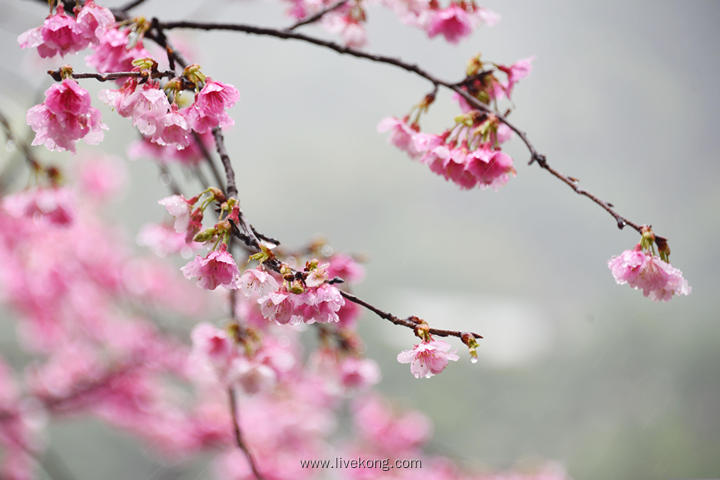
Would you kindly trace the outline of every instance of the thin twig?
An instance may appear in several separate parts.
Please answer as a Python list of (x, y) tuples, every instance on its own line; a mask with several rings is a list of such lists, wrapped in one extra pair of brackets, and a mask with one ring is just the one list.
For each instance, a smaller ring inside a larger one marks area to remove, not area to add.
[(253, 456), (243, 438), (239, 422), (236, 395), (233, 387), (229, 387), (228, 390), (229, 403), (233, 427), (233, 431), (235, 442), (238, 447), (244, 454), (255, 477), (259, 480), (264, 480), (263, 476), (260, 472)]
[(340, 0), (319, 11), (313, 15), (297, 22), (285, 30), (292, 31), (299, 27), (313, 23), (319, 20), (328, 13), (340, 8), (346, 4), (350, 0)]
[[(396, 325), (404, 326), (408, 328), (414, 329), (424, 322), (416, 317), (410, 317), (403, 319), (382, 310), (352, 294), (343, 290), (339, 290), (341, 295), (347, 300), (362, 306), (371, 311), (381, 318), (387, 320)], [(461, 339), (466, 332), (433, 328), (427, 330), (433, 335), (444, 337), (453, 336)], [(477, 339), (483, 339), (482, 335), (472, 332), (467, 332)]]

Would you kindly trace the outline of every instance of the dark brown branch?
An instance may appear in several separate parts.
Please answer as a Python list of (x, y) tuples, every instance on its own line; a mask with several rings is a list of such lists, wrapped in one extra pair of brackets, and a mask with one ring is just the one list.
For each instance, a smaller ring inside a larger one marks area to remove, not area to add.
[(328, 13), (329, 13), (345, 5), (349, 0), (340, 0), (332, 4), (307, 18), (297, 22), (285, 30), (292, 31), (302, 26), (314, 23), (319, 20)]
[(252, 454), (249, 449), (243, 438), (241, 428), (240, 429), (236, 400), (236, 395), (233, 388), (229, 386), (228, 391), (229, 404), (233, 426), (233, 433), (235, 442), (238, 448), (243, 452), (254, 475), (259, 480), (263, 480), (264, 478), (260, 472)]
[(220, 128), (216, 127), (212, 131), (215, 140), (217, 152), (220, 158), (226, 174), (226, 192), (229, 197), (237, 197), (238, 193), (237, 187), (235, 181), (235, 174), (228, 154), (224, 142), (224, 137)]
[(210, 152), (207, 148), (199, 134), (193, 130), (192, 134), (196, 145), (205, 159), (207, 164), (210, 169), (214, 179), (217, 184), (218, 188), (224, 191), (225, 187), (220, 173)]
[[(410, 317), (403, 319), (382, 310), (352, 294), (343, 290), (339, 290), (342, 296), (347, 300), (362, 306), (371, 311), (381, 318), (387, 320), (396, 325), (404, 326), (413, 330), (424, 322), (416, 317)], [(443, 337), (453, 336), (461, 339), (465, 332), (451, 330), (432, 328), (427, 329), (430, 334)], [(483, 339), (482, 335), (472, 332), (467, 332), (477, 339)]]
[[(110, 80), (116, 80), (122, 78), (136, 77), (137, 78), (148, 78), (149, 75), (152, 78), (172, 78), (176, 76), (175, 72), (171, 71), (157, 71), (149, 72), (131, 71), (129, 72), (115, 72), (103, 74), (93, 73), (73, 73), (69, 75), (74, 79), (94, 79), (103, 82)], [(50, 70), (47, 72), (55, 81), (62, 81), (61, 70)]]
[(241, 24), (202, 22), (179, 21), (160, 23), (161, 28), (168, 29), (182, 28), (187, 29), (235, 31), (254, 35), (269, 36), (281, 39), (301, 41), (333, 50), (338, 53), (394, 66), (419, 76), (429, 81), (435, 86), (441, 86), (451, 90), (462, 96), (469, 104), (478, 109), (492, 114), (514, 131), (525, 145), (530, 153), (530, 164), (535, 163), (555, 177), (565, 183), (578, 194), (588, 198), (609, 213), (615, 220), (618, 228), (629, 226), (641, 233), (641, 225), (631, 221), (614, 210), (610, 203), (601, 200), (593, 194), (581, 189), (565, 175), (550, 167), (545, 156), (539, 153), (526, 134), (504, 116), (479, 101), (467, 93), (462, 87), (466, 82), (450, 82), (439, 79), (415, 64), (408, 63), (400, 59), (387, 56), (368, 53), (330, 41), (291, 31)]

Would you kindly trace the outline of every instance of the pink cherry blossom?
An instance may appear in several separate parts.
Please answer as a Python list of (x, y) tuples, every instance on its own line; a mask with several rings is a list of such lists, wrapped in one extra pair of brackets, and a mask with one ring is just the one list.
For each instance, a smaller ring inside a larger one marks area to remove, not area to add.
[(462, 38), (468, 35), (472, 32), (472, 20), (469, 14), (462, 7), (454, 3), (446, 8), (435, 11), (429, 21), (427, 28), (428, 35), (432, 38), (440, 34), (444, 36), (446, 40), (452, 43), (457, 43)]
[(226, 365), (234, 354), (234, 346), (227, 332), (216, 327), (212, 324), (203, 322), (196, 325), (191, 332), (191, 337), (193, 348), (193, 352), (206, 358), (215, 365)]
[(75, 209), (73, 195), (70, 190), (63, 188), (41, 188), (28, 190), (3, 197), (0, 204), (5, 211), (16, 218), (23, 219), (33, 219), (38, 222), (66, 227), (72, 223), (75, 216)]
[(234, 124), (232, 118), (227, 114), (226, 110), (234, 105), (239, 98), (239, 92), (233, 86), (219, 82), (214, 81), (208, 77), (205, 84), (199, 93), (196, 95), (194, 103), (189, 108), (187, 112), (187, 119), (191, 127), (199, 133), (204, 133), (216, 127), (223, 128)]
[[(340, 35), (345, 45), (352, 48), (356, 48), (363, 47), (367, 41), (367, 36), (366, 31), (362, 23), (353, 18), (351, 14), (347, 13), (345, 9), (340, 9), (324, 16), (322, 20), (322, 24), (330, 33)], [(347, 8), (352, 8), (348, 4)]]
[(137, 237), (137, 244), (148, 247), (156, 255), (160, 257), (165, 257), (169, 255), (179, 253), (186, 257), (194, 251), (200, 248), (202, 244), (195, 242), (187, 243), (187, 236), (185, 232), (178, 232), (172, 227), (155, 224), (146, 224), (140, 230)]
[(497, 189), (507, 183), (509, 179), (509, 175), (515, 173), (512, 158), (503, 152), (483, 149), (479, 149), (468, 154), (467, 171), (473, 174), (477, 180), (479, 185), (484, 188), (491, 187)]
[(414, 136), (417, 134), (417, 130), (407, 124), (407, 120), (401, 120), (395, 117), (388, 117), (380, 121), (377, 128), (378, 132), (383, 133), (387, 131), (391, 131), (389, 139), (397, 148), (404, 151), (413, 158), (418, 157), (422, 152), (418, 151), (413, 141)]
[(98, 199), (106, 199), (118, 193), (124, 185), (126, 180), (126, 171), (118, 159), (114, 157), (101, 157), (88, 158), (81, 163), (79, 174), (79, 180), (83, 191)]
[(500, 65), (497, 67), (507, 75), (506, 81), (501, 84), (505, 94), (509, 98), (516, 83), (529, 75), (532, 69), (532, 61), (536, 58), (533, 56), (518, 61), (509, 67)]
[(94, 0), (87, 0), (82, 8), (77, 15), (76, 19), (77, 23), (83, 30), (88, 42), (96, 43), (101, 40), (106, 31), (115, 23), (115, 19), (113, 13), (107, 8), (96, 5)]
[(364, 267), (348, 255), (340, 253), (341, 254), (336, 254), (331, 257), (327, 269), (327, 276), (330, 278), (340, 277), (347, 282), (358, 282), (362, 280), (365, 274)]
[(86, 57), (86, 63), (101, 73), (114, 72), (130, 71), (134, 68), (133, 61), (140, 58), (147, 58), (152, 56), (142, 47), (142, 41), (139, 41), (131, 47), (129, 47), (129, 29), (110, 28), (102, 33), (94, 53)]
[(380, 370), (376, 362), (370, 359), (366, 359), (354, 357), (345, 357), (339, 366), (340, 380), (343, 386), (356, 389), (374, 385), (380, 380)]
[(184, 116), (178, 112), (178, 107), (174, 103), (171, 107), (170, 112), (166, 114), (162, 120), (162, 125), (159, 137), (156, 141), (161, 145), (174, 145), (179, 151), (189, 146), (192, 138), (190, 129)]
[(93, 145), (100, 143), (103, 138), (102, 130), (107, 128), (101, 121), (100, 112), (91, 106), (88, 92), (83, 89), (73, 79), (64, 79), (61, 83), (52, 85), (45, 93), (45, 102), (30, 108), (27, 113), (26, 121), (36, 133), (32, 145), (45, 145), (49, 150), (60, 151), (68, 150), (75, 153), (75, 142), (81, 138), (87, 143)]
[(294, 311), (294, 304), (288, 292), (277, 291), (269, 294), (259, 299), (258, 302), (260, 304), (262, 316), (270, 321), (274, 321), (280, 324), (288, 324), (295, 318)]
[(262, 314), (266, 319), (282, 324), (317, 323), (331, 323), (339, 321), (338, 312), (346, 302), (336, 287), (327, 284), (323, 284), (317, 287), (308, 288), (303, 292), (298, 294), (290, 293), (283, 288), (259, 299)]
[(237, 289), (239, 286), (240, 273), (232, 256), (227, 250), (227, 246), (223, 243), (220, 248), (211, 252), (205, 257), (198, 256), (180, 269), (187, 279), (197, 278), (199, 287), (210, 290), (213, 290), (219, 286), (223, 286), (230, 289)]
[[(132, 112), (132, 117), (133, 123), (143, 135), (150, 136), (156, 143), (163, 133), (166, 126), (173, 128), (172, 123), (178, 119), (174, 117), (166, 123), (166, 119), (170, 106), (168, 99), (163, 90), (156, 85), (146, 84), (140, 89), (135, 91)], [(178, 132), (170, 130), (169, 135), (177, 140)], [(183, 130), (187, 131), (187, 126), (183, 119), (181, 119)], [(185, 147), (189, 142), (189, 137), (186, 136), (186, 140)]]
[(395, 456), (400, 452), (417, 449), (428, 439), (432, 431), (432, 424), (423, 414), (417, 411), (394, 411), (379, 396), (371, 395), (357, 399), (353, 404), (354, 423), (359, 433), (371, 444), (377, 447), (380, 452), (392, 452)]
[(644, 295), (656, 301), (668, 301), (675, 295), (690, 295), (691, 288), (679, 269), (675, 268), (658, 257), (643, 251), (639, 243), (635, 249), (625, 251), (618, 256), (613, 257), (609, 260), (608, 265), (615, 279), (618, 284), (627, 284), (633, 288), (642, 290)]
[(404, 351), (397, 355), (397, 361), (400, 363), (411, 363), (411, 373), (417, 378), (429, 378), (441, 372), (447, 365), (449, 361), (456, 361), (459, 359), (458, 355), (450, 351), (451, 346), (447, 343), (441, 340), (432, 340), (416, 344), (413, 349)]
[(247, 297), (259, 298), (267, 295), (279, 288), (278, 282), (275, 279), (271, 274), (260, 268), (247, 269), (240, 277), (239, 286), (240, 291)]
[(163, 206), (172, 217), (174, 217), (174, 227), (176, 232), (181, 233), (187, 232), (191, 219), (191, 205), (183, 195), (172, 195), (159, 200), (158, 203)]
[(58, 54), (62, 56), (85, 49), (88, 45), (88, 40), (85, 34), (85, 27), (76, 23), (74, 18), (64, 13), (63, 6), (59, 3), (55, 14), (47, 17), (42, 26), (26, 31), (17, 38), (21, 48), (33, 48), (37, 47), (39, 55), (43, 58), (53, 57)]
[(236, 385), (243, 389), (246, 394), (255, 394), (269, 390), (277, 383), (277, 376), (273, 369), (266, 365), (249, 360), (244, 357), (238, 357), (232, 361), (228, 373), (228, 383)]

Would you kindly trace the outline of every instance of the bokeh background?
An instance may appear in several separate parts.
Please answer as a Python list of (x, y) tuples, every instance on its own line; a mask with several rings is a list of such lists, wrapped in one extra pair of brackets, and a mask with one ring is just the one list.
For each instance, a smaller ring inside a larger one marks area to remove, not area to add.
[[(484, 333), (479, 364), (463, 360), (432, 380), (415, 380), (394, 355), (414, 341), (411, 333), (366, 314), (360, 329), (370, 354), (383, 366), (382, 391), (429, 414), (437, 431), (430, 448), (468, 465), (500, 469), (534, 458), (557, 459), (577, 479), (720, 478), (720, 302), (718, 298), (720, 175), (718, 148), (720, 3), (713, 1), (488, 1), (483, 4), (502, 14), (502, 21), (454, 47), (401, 24), (385, 8), (370, 6), (369, 51), (404, 57), (447, 79), (461, 79), (466, 61), (476, 53), (505, 64), (535, 54), (533, 74), (515, 89), (513, 120), (525, 129), (554, 167), (581, 180), (581, 185), (615, 204), (621, 213), (669, 237), (673, 261), (694, 287), (692, 295), (658, 305), (630, 288), (616, 286), (606, 266), (607, 259), (638, 242), (633, 230), (617, 231), (612, 217), (527, 161), (527, 154), (517, 140), (508, 148), (516, 159), (518, 176), (500, 191), (461, 191), (394, 149), (374, 128), (384, 115), (403, 115), (431, 88), (426, 82), (400, 70), (347, 57), (309, 45), (228, 33), (173, 32), (170, 39), (185, 45), (190, 55), (211, 77), (236, 85), (242, 95), (226, 140), (238, 174), (241, 200), (252, 223), (293, 246), (322, 233), (338, 250), (365, 254), (370, 262), (359, 294), (398, 314), (416, 314), (439, 326)], [(54, 425), (50, 441), (79, 478), (150, 479), (158, 463), (131, 439), (93, 422), (74, 420)], [(25, 112), (47, 85), (42, 65), (17, 47), (16, 35), (42, 21), (47, 10), (37, 1), (0, 0), (0, 107), (21, 130)], [(289, 23), (279, 2), (150, 0), (135, 13), (170, 19), (220, 20), (281, 26)], [(131, 239), (142, 224), (163, 218), (157, 199), (165, 195), (153, 163), (141, 159), (127, 164), (132, 184), (123, 197), (106, 212), (111, 221), (124, 225)], [(102, 108), (111, 129), (101, 147), (123, 157), (135, 134), (128, 123)], [(435, 132), (451, 124), (457, 106), (442, 92), (422, 126)], [(2, 354), (13, 357), (11, 323), (2, 322)], [(169, 478), (203, 478), (202, 470), (191, 467)], [(19, 160), (11, 147), (0, 149), (3, 165)], [(86, 83), (94, 96), (100, 86)]]

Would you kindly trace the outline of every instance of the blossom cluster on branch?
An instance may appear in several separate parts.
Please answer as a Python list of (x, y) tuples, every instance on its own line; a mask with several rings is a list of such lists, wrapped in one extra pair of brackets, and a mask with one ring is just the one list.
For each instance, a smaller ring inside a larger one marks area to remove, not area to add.
[[(87, 0), (70, 11), (55, 1), (43, 24), (18, 36), (20, 47), (36, 49), (41, 58), (61, 57), (89, 49), (86, 64), (96, 72), (80, 73), (65, 65), (47, 73), (57, 82), (48, 88), (43, 102), (28, 109), (26, 121), (35, 134), (32, 145), (42, 145), (51, 151), (75, 151), (78, 140), (97, 146), (107, 128), (79, 80), (116, 81), (115, 87), (101, 91), (100, 100), (131, 123), (142, 139), (128, 149), (128, 155), (153, 157), (172, 192), (156, 196), (169, 215), (164, 222), (146, 224), (137, 239), (159, 257), (192, 257), (178, 270), (162, 260), (134, 254), (97, 208), (119, 188), (120, 173), (98, 154), (85, 164), (74, 189), (58, 169), (27, 156), (33, 175), (31, 188), (0, 196), (0, 293), (18, 317), (19, 343), (33, 360), (16, 373), (0, 359), (0, 442), (5, 450), (2, 479), (31, 479), (43, 457), (42, 427), (55, 416), (90, 414), (132, 433), (168, 454), (187, 457), (213, 451), (219, 478), (303, 479), (319, 473), (301, 468), (300, 459), (336, 456), (375, 458), (423, 458), (423, 473), (400, 470), (381, 473), (389, 478), (490, 479), (507, 478), (504, 474), (472, 474), (444, 458), (421, 451), (431, 432), (430, 421), (418, 412), (402, 412), (370, 390), (382, 377), (376, 361), (367, 358), (355, 328), (363, 307), (381, 319), (409, 330), (420, 341), (395, 357), (417, 378), (430, 378), (461, 358), (451, 344), (438, 337), (456, 337), (476, 364), (480, 334), (435, 328), (418, 316), (398, 317), (351, 293), (365, 273), (359, 261), (318, 241), (294, 252), (256, 229), (246, 218), (222, 132), (235, 124), (229, 112), (241, 96), (235, 86), (209, 78), (197, 64), (189, 64), (170, 43), (165, 32), (173, 28), (222, 29), (303, 41), (345, 54), (402, 68), (431, 82), (434, 88), (405, 116), (384, 118), (378, 127), (395, 146), (462, 189), (502, 187), (517, 171), (513, 160), (501, 147), (515, 136), (527, 146), (534, 162), (613, 215), (620, 226), (630, 225), (642, 235), (639, 245), (608, 262), (614, 278), (659, 301), (691, 292), (680, 271), (670, 265), (667, 240), (617, 214), (611, 205), (578, 188), (572, 179), (555, 171), (499, 107), (510, 99), (516, 84), (530, 73), (532, 57), (507, 65), (472, 57), (460, 82), (441, 81), (416, 65), (356, 49), (365, 44), (366, 1), (291, 0), (289, 13), (298, 22), (283, 30), (237, 24), (173, 23), (129, 17), (127, 10), (112, 11)], [(468, 36), (478, 24), (494, 25), (500, 17), (472, 1), (382, 0), (403, 21), (454, 43)], [(449, 127), (438, 135), (420, 130), (420, 120), (435, 101), (439, 87), (451, 89), (460, 111)], [(330, 447), (336, 420), (347, 400), (352, 406), (355, 436), (338, 446)], [(561, 468), (541, 464), (535, 472), (507, 474), (522, 480), (558, 480), (567, 478)], [(166, 170), (169, 163), (185, 168), (199, 185), (187, 197)], [(343, 38), (344, 45), (293, 32), (316, 21)], [(158, 313), (191, 319), (191, 333), (156, 324)], [(378, 478), (381, 472), (352, 469), (340, 472), (344, 479)], [(302, 334), (312, 330), (317, 336), (317, 348), (303, 349)], [(153, 57), (143, 44), (149, 40), (163, 49), (166, 59)], [(168, 71), (158, 68), (167, 59)]]

